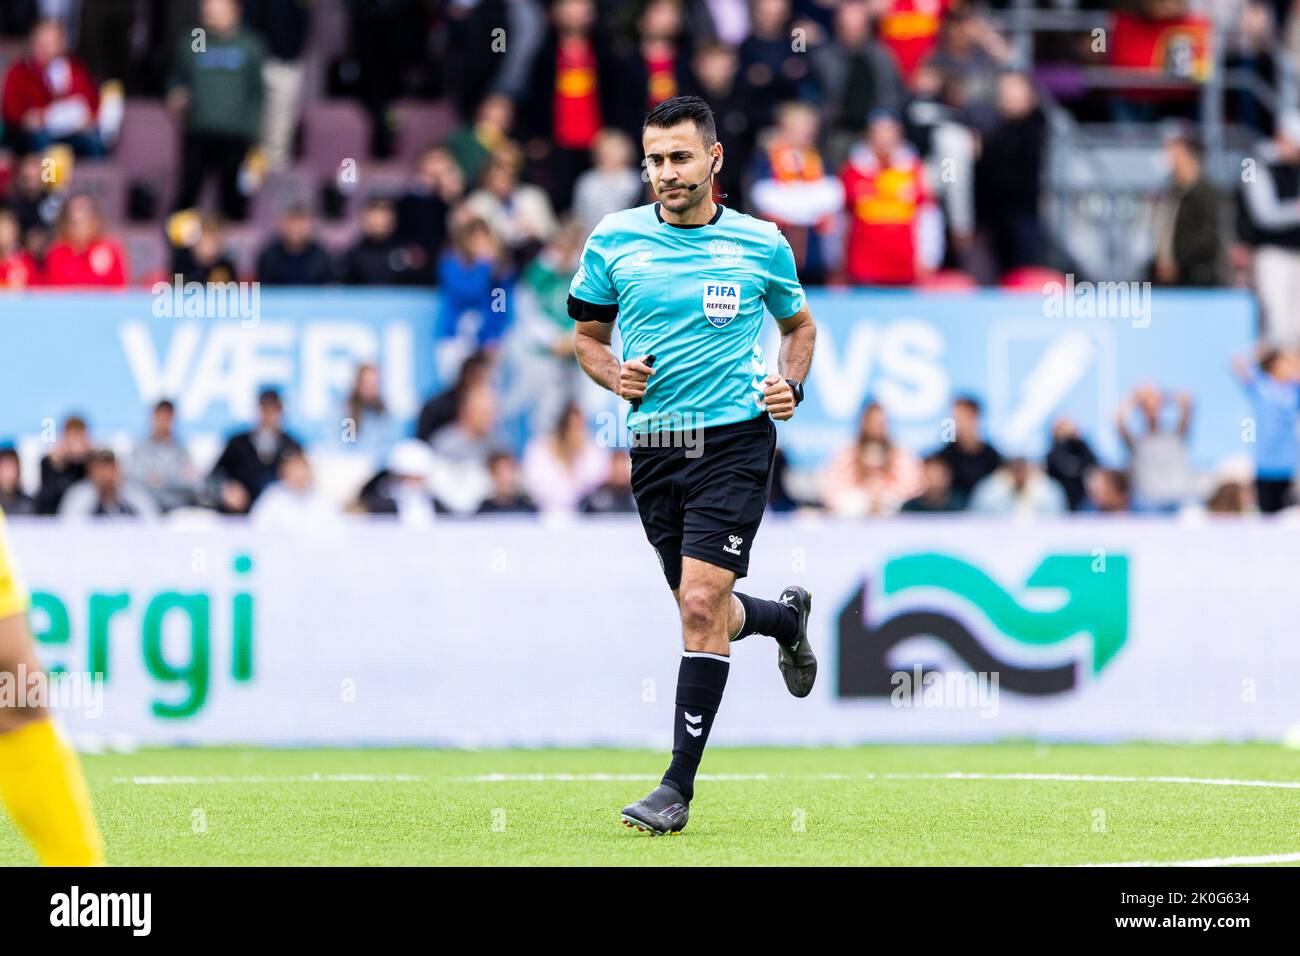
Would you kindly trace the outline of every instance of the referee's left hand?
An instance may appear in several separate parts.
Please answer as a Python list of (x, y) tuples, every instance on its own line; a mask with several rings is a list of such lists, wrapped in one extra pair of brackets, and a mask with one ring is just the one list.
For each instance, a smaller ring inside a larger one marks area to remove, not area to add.
[(772, 373), (767, 376), (764, 381), (764, 398), (767, 411), (774, 420), (787, 420), (793, 417), (795, 409), (795, 402), (793, 390), (789, 383), (778, 374)]

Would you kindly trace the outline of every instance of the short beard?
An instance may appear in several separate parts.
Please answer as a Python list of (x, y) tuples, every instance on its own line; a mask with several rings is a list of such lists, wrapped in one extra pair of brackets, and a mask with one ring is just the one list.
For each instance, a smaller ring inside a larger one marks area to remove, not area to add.
[[(692, 190), (683, 187), (684, 195), (680, 200), (665, 201), (662, 196), (658, 197), (661, 204), (675, 214), (680, 215), (684, 214), (698, 205), (711, 193), (711, 189), (704, 190), (705, 183)], [(670, 204), (673, 202), (681, 202), (680, 206)]]

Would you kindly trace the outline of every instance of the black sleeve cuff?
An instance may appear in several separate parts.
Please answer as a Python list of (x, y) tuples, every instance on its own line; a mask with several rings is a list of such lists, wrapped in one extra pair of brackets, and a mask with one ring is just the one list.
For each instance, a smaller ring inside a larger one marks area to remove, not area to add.
[(589, 321), (614, 322), (618, 312), (618, 303), (606, 304), (597, 304), (578, 299), (569, 294), (567, 301), (567, 309), (569, 317), (576, 321)]

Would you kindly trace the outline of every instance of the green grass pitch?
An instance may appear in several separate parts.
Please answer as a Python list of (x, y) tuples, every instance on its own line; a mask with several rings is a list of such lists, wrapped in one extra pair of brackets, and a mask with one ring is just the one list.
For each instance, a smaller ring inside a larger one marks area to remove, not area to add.
[[(84, 763), (112, 863), (122, 865), (558, 865), (869, 864), (896, 865), (1002, 865), (1185, 861), (1253, 856), (1300, 856), (1300, 752), (1265, 744), (1190, 746), (1144, 745), (1089, 746), (1009, 743), (984, 746), (879, 746), (836, 749), (713, 749), (706, 755), (688, 827), (680, 836), (652, 838), (621, 826), (618, 810), (650, 789), (666, 761), (663, 753), (621, 750), (451, 751), (412, 749), (384, 750), (148, 749), (128, 754), (87, 755)], [(0, 815), (0, 865), (30, 865), (34, 858), (8, 819)]]

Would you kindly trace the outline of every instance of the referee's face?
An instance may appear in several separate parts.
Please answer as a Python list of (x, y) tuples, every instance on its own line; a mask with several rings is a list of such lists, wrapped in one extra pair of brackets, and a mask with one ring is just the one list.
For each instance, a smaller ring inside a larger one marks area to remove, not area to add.
[[(652, 189), (664, 208), (678, 214), (683, 213), (707, 199), (712, 191), (708, 182), (712, 166), (721, 158), (721, 145), (716, 143), (710, 149), (706, 147), (694, 122), (687, 121), (667, 128), (649, 127), (642, 133), (646, 167)], [(686, 188), (700, 183), (697, 189)]]

